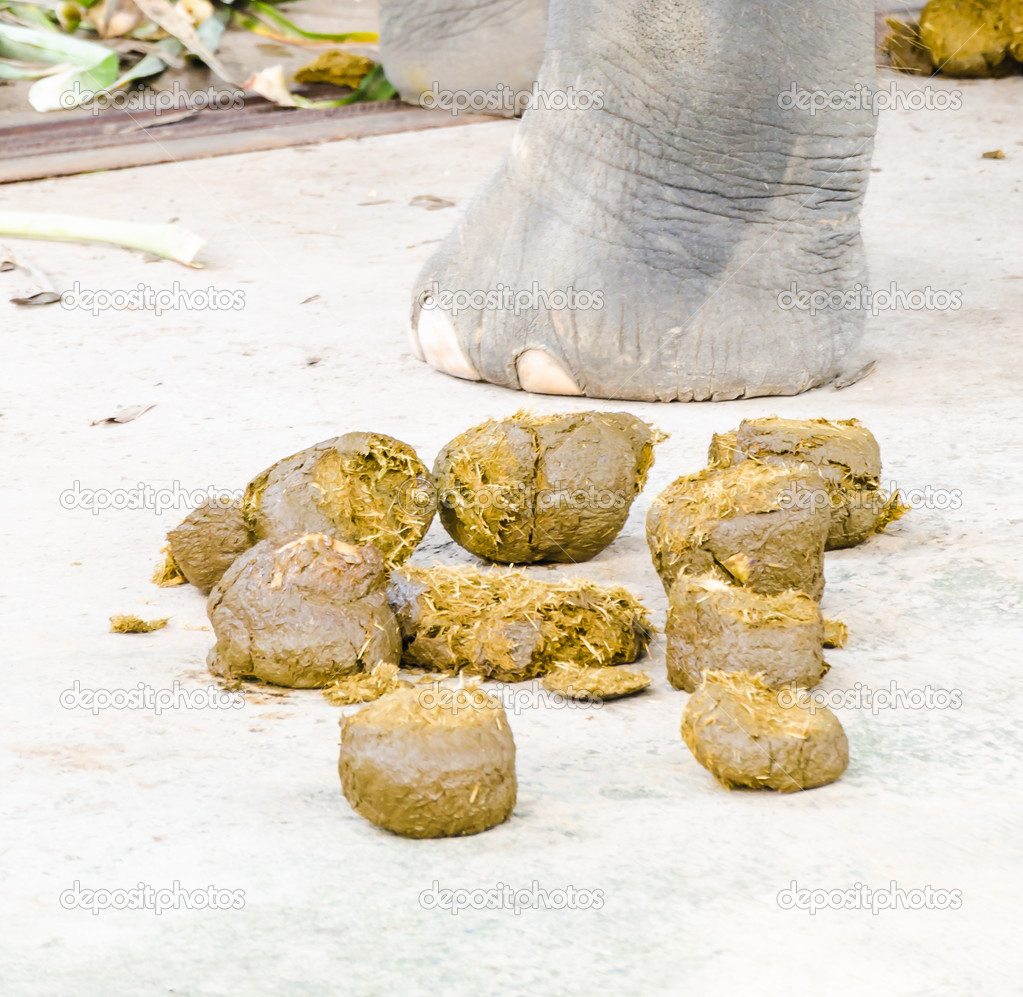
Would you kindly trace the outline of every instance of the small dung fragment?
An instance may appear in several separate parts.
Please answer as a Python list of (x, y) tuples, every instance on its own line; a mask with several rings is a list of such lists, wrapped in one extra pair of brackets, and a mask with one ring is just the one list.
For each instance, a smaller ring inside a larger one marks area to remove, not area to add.
[(359, 673), (339, 678), (323, 690), (323, 694), (333, 705), (344, 706), (371, 702), (400, 688), (411, 688), (410, 683), (402, 681), (398, 678), (399, 670), (396, 665), (384, 662), (376, 664), (370, 673)]
[(167, 534), (169, 554), (183, 577), (203, 594), (207, 594), (239, 555), (253, 546), (257, 539), (250, 531), (238, 502), (224, 497), (208, 499), (187, 515), (184, 520)]
[(217, 640), (207, 659), (210, 672), (231, 682), (251, 677), (270, 684), (298, 688), (321, 688), (344, 676), (365, 670), (366, 664), (382, 662), (398, 665), (401, 645), (398, 625), (386, 599), (387, 576), (381, 554), (372, 546), (356, 547), (324, 534), (312, 533), (262, 541), (236, 559), (210, 593), (206, 609)]
[(745, 672), (758, 675), (765, 686), (775, 689), (793, 686), (806, 688), (817, 684), (825, 668), (822, 653), (824, 630), (818, 604), (803, 592), (790, 591), (765, 596), (740, 586), (728, 584), (712, 576), (681, 576), (671, 588), (666, 629), (666, 662), (669, 681), (674, 688), (694, 693), (706, 671)]
[(830, 709), (813, 701), (802, 689), (771, 690), (757, 677), (741, 672), (708, 672), (683, 709), (681, 736), (696, 760), (727, 788), (742, 787), (790, 792), (814, 788), (837, 780), (848, 766), (848, 741), (839, 720)]
[(1007, 157), (1003, 150), (997, 149), (998, 150), (993, 150), (982, 153), (982, 158), (989, 159), (1003, 159)]
[(621, 531), (635, 496), (641, 491), (654, 458), (654, 446), (668, 437), (629, 413), (586, 412), (539, 416), (522, 411), (507, 419), (490, 420), (457, 436), (441, 450), (434, 467), (440, 517), (445, 529), (458, 544), (483, 559), (502, 563), (573, 562), (588, 560), (607, 547)]
[(797, 466), (806, 462), (815, 466), (825, 483), (825, 489), (805, 489), (795, 494), (791, 500), (800, 504), (818, 504), (830, 510), (830, 520), (827, 549), (838, 549), (857, 545), (898, 518), (907, 510), (898, 492), (890, 494), (880, 488), (881, 460), (879, 447), (873, 434), (857, 420), (794, 420), (771, 417), (743, 421), (737, 431), (713, 435), (708, 455), (711, 468), (724, 468), (749, 460), (770, 464)]
[(341, 87), (356, 88), (363, 79), (373, 68), (375, 63), (372, 59), (339, 50), (330, 50), (321, 54), (311, 63), (299, 69), (294, 76), (296, 82), (308, 84), (323, 83)]
[(601, 586), (581, 578), (551, 583), (512, 570), (438, 567), (425, 569), (408, 565), (392, 573), (388, 596), (399, 621), (404, 642), (402, 659), (407, 665), (445, 672), (467, 671), (505, 682), (525, 681), (543, 674), (558, 665), (613, 665), (635, 661), (646, 649), (651, 632), (647, 611), (625, 588)]
[(322, 532), (354, 545), (374, 544), (389, 567), (405, 562), (425, 535), (434, 516), (435, 500), (428, 471), (410, 446), (383, 434), (355, 432), (319, 443), (277, 462), (248, 483), (242, 505), (246, 522), (258, 540), (299, 532)]
[(823, 621), (823, 646), (827, 648), (840, 648), (844, 647), (848, 639), (848, 627), (844, 622), (825, 618)]
[(378, 827), (412, 838), (431, 838), (474, 834), (496, 826), (510, 817), (516, 801), (515, 744), (501, 700), (480, 690), (474, 696), (445, 696), (426, 686), (395, 691), (342, 719), (339, 773), (345, 797), (356, 812)]
[(173, 587), (184, 584), (188, 581), (181, 571), (169, 549), (169, 545), (165, 545), (161, 552), (164, 556), (162, 561), (156, 565), (151, 579), (153, 583), (160, 587)]
[(149, 620), (144, 620), (133, 614), (118, 614), (110, 617), (110, 632), (119, 633), (149, 633), (164, 628), (170, 618), (165, 618)]
[(546, 673), (541, 680), (543, 686), (547, 691), (560, 694), (568, 698), (597, 702), (625, 697), (641, 692), (649, 686), (651, 681), (647, 674), (618, 667), (599, 666), (593, 667), (569, 665), (556, 667)]
[(750, 460), (722, 469), (711, 468), (678, 478), (652, 502), (647, 519), (647, 536), (652, 558), (667, 593), (681, 574), (712, 575), (726, 582), (736, 581), (766, 595), (797, 589), (818, 600), (824, 588), (823, 555), (830, 522), (829, 510), (817, 502), (802, 503), (797, 500), (802, 492), (820, 493), (825, 486), (815, 467), (809, 464), (772, 466)]

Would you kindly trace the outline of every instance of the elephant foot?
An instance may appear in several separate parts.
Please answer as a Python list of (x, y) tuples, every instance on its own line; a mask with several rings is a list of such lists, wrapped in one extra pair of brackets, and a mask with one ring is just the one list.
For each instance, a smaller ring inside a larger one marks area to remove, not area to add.
[[(869, 110), (844, 110), (814, 117), (778, 98), (793, 87), (848, 90), (873, 73), (872, 5), (821, 1), (814, 14), (765, 2), (680, 3), (676, 0), (650, 0), (621, 14), (595, 3), (588, 19), (552, 3), (548, 50), (538, 86), (547, 93), (587, 93), (575, 106), (527, 110), (510, 152), (471, 203), (458, 226), (439, 247), (417, 279), (412, 315), (413, 345), (417, 355), (444, 373), (538, 393), (644, 400), (696, 400), (796, 394), (839, 375), (863, 328), (864, 312), (854, 294), (867, 281), (857, 219), (869, 169), (874, 122)], [(814, 312), (805, 305), (807, 291), (831, 304)], [(642, 25), (659, 24), (652, 37)]]
[[(409, 330), (413, 355), (443, 372), (462, 379), (476, 381), (482, 379), (462, 350), (453, 322), (444, 312), (435, 311), (422, 314), (417, 327)], [(575, 396), (583, 393), (562, 364), (543, 349), (526, 349), (516, 358), (516, 371), (519, 388), (532, 393)]]

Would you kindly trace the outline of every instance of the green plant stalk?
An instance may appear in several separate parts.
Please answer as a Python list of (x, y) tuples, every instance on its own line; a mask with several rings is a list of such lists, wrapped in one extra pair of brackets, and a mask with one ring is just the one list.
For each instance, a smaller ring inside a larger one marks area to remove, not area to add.
[(245, 5), (248, 10), (253, 11), (282, 29), (284, 34), (304, 39), (311, 40), (335, 42), (359, 42), (374, 43), (378, 41), (378, 35), (374, 32), (353, 32), (338, 34), (311, 32), (305, 31), (286, 18), (272, 5), (261, 0), (251, 0)]
[(128, 222), (74, 215), (24, 212), (0, 210), (0, 235), (18, 238), (75, 242), (95, 242), (112, 244), (149, 253), (193, 267), (202, 266), (194, 261), (204, 242), (201, 238), (183, 227), (175, 224), (159, 224)]

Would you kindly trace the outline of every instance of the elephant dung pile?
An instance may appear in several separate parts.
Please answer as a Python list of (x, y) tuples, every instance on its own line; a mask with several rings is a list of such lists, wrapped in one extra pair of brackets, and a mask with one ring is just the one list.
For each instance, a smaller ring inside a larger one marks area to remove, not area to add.
[(207, 594), (237, 557), (259, 541), (301, 533), (323, 533), (354, 545), (374, 544), (389, 566), (405, 562), (425, 535), (436, 511), (428, 470), (410, 446), (383, 434), (354, 432), (316, 444), (273, 464), (250, 481), (240, 502), (218, 498), (206, 500), (168, 534), (168, 556), (153, 578), (158, 585), (177, 584), (177, 574)]
[(813, 464), (823, 480), (826, 488), (807, 488), (794, 493), (789, 499), (792, 504), (816, 504), (826, 507), (831, 515), (826, 549), (837, 549), (857, 545), (904, 513), (898, 492), (890, 495), (880, 488), (881, 460), (879, 447), (873, 434), (854, 419), (838, 421), (782, 419), (772, 416), (767, 418), (743, 421), (737, 431), (714, 435), (708, 454), (710, 468), (725, 468), (749, 460), (768, 464), (798, 466), (805, 463)]
[(856, 420), (796, 420), (771, 417), (743, 421), (737, 430), (713, 435), (707, 469), (675, 480), (652, 504), (646, 525), (652, 558), (669, 595), (666, 661), (670, 684), (691, 693), (683, 714), (682, 737), (696, 759), (724, 785), (795, 791), (837, 780), (848, 764), (848, 743), (838, 718), (806, 693), (828, 671), (821, 648), (843, 646), (848, 635), (844, 624), (822, 618), (818, 602), (823, 591), (823, 551), (859, 544), (905, 512), (898, 492), (890, 495), (880, 489), (881, 459), (877, 440)]
[(1023, 56), (1023, 0), (931, 0), (922, 9), (918, 22), (904, 22), (893, 18), (888, 20), (890, 31), (882, 43), (895, 68), (925, 74), (940, 71), (950, 76), (965, 78), (1003, 76), (1019, 72)]
[(651, 633), (646, 609), (625, 589), (604, 587), (579, 579), (552, 584), (531, 578), (522, 572), (441, 567), (421, 568), (408, 566), (393, 573), (388, 595), (399, 621), (404, 642), (403, 660), (406, 665), (449, 672), (468, 670), (492, 679), (513, 682), (534, 678), (559, 665), (594, 666), (632, 662), (645, 650)]
[(929, 53), (936, 68), (949, 75), (963, 77), (983, 77), (1005, 75), (1019, 70), (1018, 60), (1023, 59), (1023, 4), (1017, 0), (971, 0), (967, 3), (960, 0), (930, 0), (921, 12), (919, 30), (921, 43)]
[(508, 419), (491, 420), (462, 433), (447, 444), (437, 458), (434, 470), (442, 524), (456, 542), (481, 558), (502, 563), (526, 564), (544, 561), (575, 562), (590, 559), (613, 542), (626, 521), (632, 501), (641, 490), (653, 461), (653, 447), (667, 437), (629, 413), (584, 412), (540, 417), (521, 412)]
[(391, 694), (342, 719), (339, 772), (344, 795), (355, 811), (375, 825), (412, 839), (474, 834), (499, 824), (510, 816), (516, 801), (515, 745), (503, 706), (497, 698), (483, 693), (470, 697), (446, 697), (428, 689), (404, 689)]
[(372, 546), (357, 547), (323, 534), (311, 533), (261, 541), (237, 559), (210, 593), (207, 611), (217, 639), (208, 659), (210, 671), (232, 682), (250, 677), (272, 684), (302, 688), (317, 688), (380, 662), (399, 664), (401, 643), (398, 625), (386, 600), (386, 570), (380, 553)]
[(766, 686), (773, 689), (789, 686), (808, 687), (816, 684), (826, 669), (823, 659), (824, 628), (818, 604), (804, 593), (791, 590), (767, 596), (739, 586), (730, 585), (710, 576), (696, 577), (684, 575), (672, 586), (666, 630), (668, 678), (674, 688), (694, 692), (705, 671), (742, 671), (758, 675)]
[(382, 434), (357, 432), (334, 438), (301, 451), (272, 465), (248, 484), (242, 506), (246, 520), (258, 540), (298, 531), (324, 533), (353, 544), (374, 544), (389, 566), (405, 562), (428, 530), (434, 511), (427, 470), (410, 446)]
[(248, 526), (239, 503), (214, 498), (206, 501), (189, 514), (180, 525), (168, 533), (168, 546), (171, 557), (186, 580), (206, 595), (239, 555), (254, 545), (256, 541)]
[(667, 592), (681, 574), (713, 575), (724, 581), (736, 581), (765, 595), (798, 589), (819, 600), (824, 587), (823, 555), (830, 524), (829, 512), (818, 503), (799, 503), (795, 498), (807, 490), (820, 492), (825, 484), (810, 464), (772, 466), (750, 460), (722, 469), (708, 469), (678, 478), (653, 501), (647, 517), (647, 537), (654, 563)]
[(745, 787), (790, 792), (817, 787), (838, 779), (848, 766), (848, 741), (840, 723), (832, 711), (791, 690), (775, 691), (763, 683), (758, 676), (742, 672), (713, 672), (708, 672), (684, 708), (681, 728), (682, 738), (698, 762), (726, 787)]
[(631, 671), (618, 667), (599, 666), (595, 667), (557, 666), (542, 677), (541, 684), (545, 690), (569, 698), (598, 703), (633, 695), (646, 689), (650, 684), (650, 677), (642, 672)]

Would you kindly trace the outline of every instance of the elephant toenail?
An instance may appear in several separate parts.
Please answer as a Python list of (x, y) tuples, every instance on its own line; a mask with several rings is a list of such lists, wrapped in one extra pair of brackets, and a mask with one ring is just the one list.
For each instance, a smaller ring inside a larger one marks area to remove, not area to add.
[(516, 362), (518, 376), (520, 387), (527, 392), (545, 394), (578, 396), (582, 394), (574, 379), (570, 376), (561, 363), (544, 350), (532, 348), (521, 353)]
[(423, 357), (431, 366), (453, 376), (468, 380), (480, 380), (480, 376), (462, 351), (449, 315), (441, 309), (429, 307), (432, 299), (427, 298), (419, 315), (417, 328), (415, 334)]

